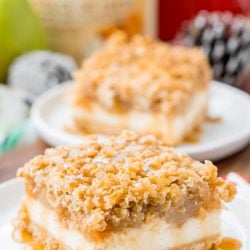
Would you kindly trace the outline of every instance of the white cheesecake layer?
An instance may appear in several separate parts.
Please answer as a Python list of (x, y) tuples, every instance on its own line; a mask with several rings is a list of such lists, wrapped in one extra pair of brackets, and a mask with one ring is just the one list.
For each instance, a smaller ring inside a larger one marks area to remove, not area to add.
[(206, 110), (208, 97), (208, 91), (204, 90), (196, 93), (192, 95), (192, 101), (189, 103), (189, 107), (184, 107), (187, 111), (180, 114), (172, 115), (170, 118), (162, 113), (144, 112), (133, 110), (128, 112), (120, 113), (111, 113), (104, 109), (98, 104), (93, 104), (90, 109), (82, 107), (72, 107), (72, 115), (76, 120), (85, 122), (90, 123), (94, 126), (97, 124), (103, 125), (110, 129), (114, 128), (114, 131), (118, 130), (127, 129), (140, 133), (149, 133), (158, 135), (162, 135), (167, 138), (172, 137), (174, 141), (180, 141), (183, 137), (187, 130), (192, 130), (197, 120), (203, 115), (205, 110)]
[(194, 94), (194, 98), (190, 104), (190, 105), (187, 112), (185, 112), (181, 115), (176, 116), (173, 123), (173, 132), (176, 138), (181, 138), (183, 134), (187, 129), (188, 128), (193, 128), (193, 126), (198, 124), (195, 124), (196, 120), (200, 117), (204, 115), (205, 118), (205, 116), (204, 112), (206, 112), (208, 100), (208, 93), (206, 90), (195, 95)]
[(67, 229), (62, 225), (54, 212), (38, 201), (28, 197), (25, 202), (30, 220), (39, 226), (47, 230), (48, 234), (63, 244), (69, 249), (74, 250), (94, 250), (98, 249), (121, 250), (128, 250), (126, 249), (135, 250), (141, 249), (148, 250), (163, 249), (165, 250), (170, 249), (204, 239), (219, 235), (220, 233), (220, 211), (211, 212), (203, 219), (194, 218), (190, 219), (180, 227), (167, 223), (162, 219), (155, 219), (153, 222), (147, 223), (137, 228), (124, 230), (122, 233), (112, 233), (109, 238), (102, 242), (97, 243), (88, 241), (80, 232)]

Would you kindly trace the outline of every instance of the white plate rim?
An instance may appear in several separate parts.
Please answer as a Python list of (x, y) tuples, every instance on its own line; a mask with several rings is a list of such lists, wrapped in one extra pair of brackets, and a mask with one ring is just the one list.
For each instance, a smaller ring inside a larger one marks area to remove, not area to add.
[(4, 182), (0, 183), (0, 191), (2, 191), (4, 189), (8, 188), (13, 185), (17, 185), (19, 183), (23, 181), (19, 178), (15, 177), (15, 178), (10, 179)]

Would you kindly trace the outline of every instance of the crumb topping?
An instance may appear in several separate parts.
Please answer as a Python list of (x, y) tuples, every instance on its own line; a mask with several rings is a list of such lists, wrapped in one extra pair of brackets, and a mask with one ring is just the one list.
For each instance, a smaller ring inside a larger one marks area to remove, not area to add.
[(37, 156), (18, 171), (18, 175), (27, 179), (27, 183), (32, 183), (32, 187), (26, 187), (29, 191), (47, 201), (50, 207), (63, 210), (70, 220), (76, 227), (89, 232), (98, 232), (139, 225), (155, 215), (170, 215), (174, 217), (176, 213), (191, 215), (186, 212), (192, 204), (199, 208), (199, 212), (216, 207), (221, 207), (222, 200), (229, 201), (233, 198), (235, 191), (231, 185), (217, 177), (217, 168), (209, 161), (202, 163), (193, 160), (187, 155), (174, 153), (173, 149), (168, 147), (153, 136), (139, 136), (131, 132), (124, 131), (120, 136), (100, 139), (94, 136), (86, 136), (86, 140), (81, 146), (62, 146), (46, 150), (44, 155)]
[(76, 104), (86, 104), (88, 100), (93, 100), (97, 102), (107, 109), (114, 110), (118, 107), (127, 109), (131, 108), (141, 110), (162, 110), (167, 112), (178, 109), (184, 103), (189, 100), (191, 95), (196, 91), (206, 88), (211, 79), (211, 72), (207, 58), (204, 52), (198, 48), (187, 48), (174, 46), (137, 35), (130, 39), (123, 32), (118, 32), (111, 37), (103, 48), (84, 61), (80, 70), (75, 73), (76, 85), (74, 93), (74, 100)]

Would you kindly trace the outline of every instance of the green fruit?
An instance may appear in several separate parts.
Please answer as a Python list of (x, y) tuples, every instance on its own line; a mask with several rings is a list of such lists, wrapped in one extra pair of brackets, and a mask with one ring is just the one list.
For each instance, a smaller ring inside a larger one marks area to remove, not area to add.
[(46, 42), (45, 35), (37, 17), (36, 17), (31, 8), (26, 0), (0, 0), (0, 82), (3, 82), (6, 78), (8, 66), (14, 58), (24, 52), (36, 49), (42, 49), (46, 48)]

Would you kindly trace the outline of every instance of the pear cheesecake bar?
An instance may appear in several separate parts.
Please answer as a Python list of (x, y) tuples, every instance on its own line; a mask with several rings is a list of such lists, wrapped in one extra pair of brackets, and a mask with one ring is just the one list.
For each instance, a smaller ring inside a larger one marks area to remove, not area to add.
[(193, 160), (189, 156), (176, 153), (164, 143), (149, 135), (141, 136), (124, 130), (120, 135), (103, 139), (93, 136), (87, 137), (83, 144), (78, 146), (62, 146), (46, 150), (44, 154), (34, 158), (18, 171), (18, 176), (24, 178), (26, 183), (26, 195), (22, 201), (22, 205), (17, 217), (13, 223), (14, 229), (13, 236), (16, 241), (26, 243), (32, 249), (94, 250), (166, 250), (170, 249), (201, 250), (211, 249), (221, 242), (221, 224), (220, 215), (225, 203), (231, 201), (236, 193), (234, 187), (217, 176), (217, 169), (209, 160), (204, 163)]
[(106, 43), (104, 47), (84, 61), (80, 70), (75, 73), (75, 84), (72, 91), (68, 94), (72, 118), (72, 122), (67, 125), (69, 129), (76, 132), (89, 133), (118, 134), (124, 129), (129, 129), (140, 134), (153, 134), (162, 139), (169, 145), (175, 145), (179, 143), (202, 123), (206, 114), (209, 84), (211, 80), (211, 70), (206, 56), (201, 49), (173, 46), (138, 35), (130, 39), (123, 33), (115, 33)]

